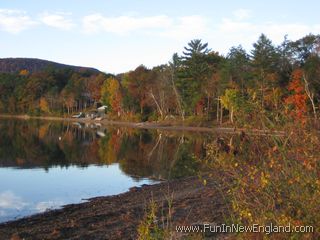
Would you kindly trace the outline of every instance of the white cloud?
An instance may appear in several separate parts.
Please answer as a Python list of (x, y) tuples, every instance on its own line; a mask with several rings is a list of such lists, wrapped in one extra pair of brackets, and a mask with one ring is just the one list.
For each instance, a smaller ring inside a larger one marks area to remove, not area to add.
[(42, 14), (41, 13), (40, 20), (41, 22), (48, 26), (56, 28), (62, 30), (68, 30), (72, 29), (75, 25), (72, 20), (68, 16), (72, 15), (69, 13), (58, 12), (56, 13), (50, 13), (46, 12)]
[(227, 18), (223, 18), (225, 19), (222, 19), (222, 23), (219, 25), (217, 30), (221, 32), (222, 33), (239, 33), (243, 32), (252, 31), (256, 29), (256, 26), (250, 22), (238, 21)]
[(37, 23), (30, 18), (26, 13), (25, 11), (6, 9), (0, 9), (0, 29), (4, 31), (16, 34), (33, 26), (37, 24)]
[(268, 23), (264, 25), (261, 25), (261, 28), (265, 34), (277, 43), (280, 43), (283, 39), (286, 34), (288, 35), (289, 39), (295, 40), (300, 38), (310, 33), (314, 33), (315, 34), (319, 32), (320, 32), (320, 25), (307, 25), (298, 23), (294, 24), (284, 24)]
[(251, 14), (251, 11), (247, 9), (238, 9), (233, 12), (234, 17), (238, 20), (242, 20), (250, 18)]
[(35, 210), (38, 212), (43, 212), (49, 209), (53, 209), (58, 208), (65, 204), (63, 201), (57, 200), (55, 201), (46, 201), (40, 202), (35, 205)]
[(141, 18), (127, 16), (111, 17), (105, 17), (98, 13), (94, 14), (88, 15), (83, 18), (83, 25), (85, 32), (90, 33), (94, 33), (102, 31), (120, 34), (124, 34), (129, 33), (133, 31), (147, 29), (152, 29), (163, 28), (167, 27), (171, 25), (171, 20), (168, 16), (163, 15), (148, 17), (139, 17)]
[(136, 17), (128, 16), (110, 17), (106, 17), (98, 13), (94, 14), (88, 15), (83, 18), (83, 28), (86, 33), (93, 33), (106, 32), (118, 34), (122, 35), (131, 33), (139, 31), (149, 35), (163, 36), (170, 37), (178, 38), (182, 38), (197, 34), (202, 33), (206, 30), (206, 21), (203, 17), (199, 16), (187, 16), (174, 18), (166, 15), (160, 15), (148, 17)]
[(263, 22), (257, 23), (252, 21), (235, 19), (229, 18), (223, 18), (220, 24), (215, 25), (214, 35), (223, 36), (224, 43), (222, 45), (228, 45), (228, 49), (229, 48), (234, 45), (242, 44), (247, 49), (252, 47), (252, 43), (256, 41), (261, 33), (265, 34), (276, 44), (280, 44), (283, 40), (285, 35), (287, 34), (289, 39), (294, 40), (298, 39), (310, 33), (316, 33), (320, 31), (320, 24), (308, 25), (300, 23), (290, 23), (267, 22)]
[(207, 20), (204, 17), (196, 15), (192, 15), (194, 16), (188, 16), (180, 17), (176, 19), (173, 20), (171, 26), (165, 29), (164, 28), (162, 32), (159, 32), (159, 35), (173, 38), (178, 39), (182, 39), (189, 40), (192, 38), (198, 38), (199, 36), (203, 36), (208, 30), (207, 24)]
[(28, 205), (28, 204), (23, 201), (20, 197), (15, 195), (15, 194), (10, 191), (6, 191), (1, 193), (0, 194), (0, 208), (7, 209), (15, 209), (20, 210), (24, 208), (24, 207)]

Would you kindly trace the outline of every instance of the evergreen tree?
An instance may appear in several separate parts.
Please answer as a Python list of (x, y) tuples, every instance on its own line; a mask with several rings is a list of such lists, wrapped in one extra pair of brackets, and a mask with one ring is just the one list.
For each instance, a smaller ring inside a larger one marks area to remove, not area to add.
[(183, 105), (185, 110), (187, 114), (191, 114), (195, 113), (195, 108), (203, 96), (202, 86), (210, 75), (210, 70), (207, 57), (210, 50), (207, 43), (202, 44), (201, 40), (195, 39), (188, 43), (188, 47), (183, 48), (186, 50), (183, 53), (182, 62), (182, 66), (179, 72), (179, 77), (177, 81), (177, 87), (179, 90)]

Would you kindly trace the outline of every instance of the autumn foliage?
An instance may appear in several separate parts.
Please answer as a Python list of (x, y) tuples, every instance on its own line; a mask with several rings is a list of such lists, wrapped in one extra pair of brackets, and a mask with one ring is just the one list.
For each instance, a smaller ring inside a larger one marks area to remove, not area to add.
[(41, 110), (41, 111), (46, 112), (46, 113), (50, 111), (49, 108), (49, 106), (47, 100), (43, 97), (40, 98), (39, 106)]
[(102, 102), (110, 108), (112, 112), (118, 114), (116, 115), (120, 116), (122, 109), (121, 102), (122, 104), (122, 96), (119, 81), (112, 77), (108, 79), (104, 82), (104, 83), (101, 90)]
[(175, 119), (176, 123), (181, 122), (193, 125), (198, 121), (203, 125), (222, 124), (248, 128), (283, 128), (286, 124), (299, 122), (306, 123), (307, 115), (313, 118), (312, 124), (317, 122), (320, 99), (320, 58), (319, 51), (320, 35), (308, 35), (296, 41), (286, 40), (277, 46), (262, 33), (257, 42), (253, 44), (253, 49), (249, 52), (240, 46), (232, 47), (227, 55), (222, 55), (209, 48), (209, 44), (199, 39), (191, 40), (185, 48), (181, 55), (174, 53), (169, 63), (156, 66), (150, 69), (142, 65), (131, 71), (115, 75), (102, 73), (94, 69), (82, 68), (55, 64), (48, 66), (48, 62), (42, 63), (38, 61), (30, 60), (9, 59), (1, 60), (5, 64), (0, 64), (0, 112), (11, 114), (48, 115), (69, 116), (75, 113), (92, 111), (102, 104), (108, 106), (108, 113), (106, 117), (116, 118), (127, 121), (164, 121), (168, 119)]
[(307, 115), (307, 97), (302, 80), (303, 75), (303, 71), (301, 69), (297, 69), (293, 71), (292, 75), (291, 80), (288, 86), (288, 90), (292, 92), (292, 94), (288, 96), (285, 100), (285, 102), (289, 107), (290, 114), (294, 119), (295, 120), (300, 122), (305, 123)]

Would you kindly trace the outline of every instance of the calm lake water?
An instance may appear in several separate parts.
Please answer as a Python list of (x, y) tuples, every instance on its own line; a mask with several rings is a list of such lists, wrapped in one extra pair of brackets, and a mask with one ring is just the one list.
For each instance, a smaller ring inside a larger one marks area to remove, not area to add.
[(53, 122), (45, 121), (0, 120), (0, 222), (12, 220), (51, 209), (58, 208), (69, 203), (78, 203), (92, 197), (118, 194), (126, 191), (131, 187), (155, 183), (162, 179), (172, 179), (196, 174), (199, 170), (201, 165), (199, 160), (205, 155), (205, 146), (208, 136), (201, 134), (189, 134), (160, 131), (152, 131), (113, 127), (106, 128), (98, 124), (89, 124)]

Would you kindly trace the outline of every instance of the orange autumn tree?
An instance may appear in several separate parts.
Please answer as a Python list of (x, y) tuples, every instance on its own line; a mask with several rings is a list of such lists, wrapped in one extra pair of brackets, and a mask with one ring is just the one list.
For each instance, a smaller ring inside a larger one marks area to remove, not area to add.
[(288, 90), (291, 91), (292, 94), (285, 99), (285, 103), (289, 106), (290, 111), (290, 115), (292, 116), (295, 121), (300, 122), (304, 124), (306, 122), (307, 112), (307, 95), (306, 95), (304, 86), (302, 78), (303, 76), (303, 70), (301, 69), (297, 69), (292, 72), (291, 80), (288, 86)]

